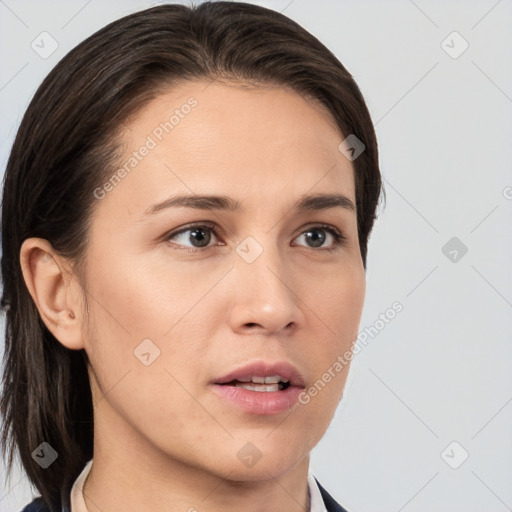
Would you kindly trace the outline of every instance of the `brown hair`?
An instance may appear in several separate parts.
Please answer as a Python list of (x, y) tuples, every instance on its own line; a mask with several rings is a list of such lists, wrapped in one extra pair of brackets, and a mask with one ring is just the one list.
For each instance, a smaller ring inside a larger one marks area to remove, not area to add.
[[(11, 472), (14, 450), (18, 450), (25, 471), (49, 508), (56, 510), (69, 506), (69, 493), (73, 482), (93, 454), (93, 411), (85, 351), (69, 350), (57, 341), (43, 323), (23, 279), (19, 258), (22, 241), (31, 236), (48, 239), (57, 252), (73, 261), (80, 270), (87, 241), (88, 224), (95, 201), (92, 191), (112, 175), (118, 153), (116, 137), (124, 121), (162, 91), (183, 80), (229, 78), (237, 81), (283, 86), (321, 102), (332, 115), (344, 136), (353, 134), (365, 144), (365, 150), (354, 162), (358, 232), (362, 261), (366, 269), (367, 242), (376, 216), (376, 210), (382, 187), (374, 128), (361, 92), (350, 74), (333, 54), (317, 39), (292, 20), (275, 11), (248, 3), (219, 1), (203, 3), (197, 6), (164, 5), (131, 14), (107, 25), (74, 48), (54, 68), (39, 87), (24, 116), (15, 139), (5, 172), (2, 209), (3, 253), (1, 264), (3, 283), (2, 305), (6, 316), (4, 368), (0, 411), (3, 417), (2, 448)], [(58, 454), (56, 461), (44, 470), (31, 456), (42, 441), (49, 443)]]

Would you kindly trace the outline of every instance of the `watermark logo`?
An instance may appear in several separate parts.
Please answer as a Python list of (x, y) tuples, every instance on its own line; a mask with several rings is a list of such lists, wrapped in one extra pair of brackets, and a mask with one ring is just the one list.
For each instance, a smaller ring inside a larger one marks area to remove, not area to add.
[(453, 469), (457, 469), (469, 458), (469, 454), (465, 448), (461, 444), (456, 441), (452, 441), (441, 453), (441, 457), (446, 463), (449, 466)]
[(348, 160), (353, 161), (361, 155), (365, 149), (364, 143), (354, 134), (351, 134), (341, 142), (338, 147), (339, 150)]
[(255, 466), (258, 461), (262, 458), (262, 452), (252, 443), (248, 442), (238, 451), (237, 456), (238, 458), (246, 467), (251, 468)]
[(53, 37), (49, 32), (43, 31), (31, 42), (31, 48), (43, 59), (47, 59), (57, 50), (59, 46), (57, 41)]
[(31, 454), (33, 459), (44, 469), (48, 468), (58, 457), (58, 454), (50, 444), (46, 442), (42, 442)]
[(93, 192), (94, 197), (99, 200), (103, 199), (107, 193), (112, 191), (139, 163), (154, 150), (167, 134), (169, 134), (198, 104), (197, 98), (191, 97), (186, 102), (179, 107), (181, 108), (176, 108), (168, 120), (161, 123), (152, 130), (151, 134), (147, 135), (144, 143), (135, 151), (131, 155), (124, 163), (123, 165), (114, 172), (107, 182), (100, 187), (95, 188)]
[(457, 31), (452, 31), (441, 43), (441, 48), (453, 59), (457, 59), (469, 48), (469, 44), (465, 38)]
[(159, 348), (152, 340), (148, 339), (144, 339), (134, 350), (133, 352), (136, 358), (145, 366), (149, 366), (160, 356), (161, 352)]
[(315, 383), (299, 395), (298, 400), (302, 405), (306, 405), (311, 402), (311, 398), (317, 396), (326, 386), (334, 378), (339, 374), (362, 349), (367, 346), (369, 338), (374, 338), (403, 310), (403, 306), (399, 301), (395, 301), (385, 312), (380, 314), (377, 320), (370, 326), (365, 327), (354, 341), (353, 349), (345, 351), (343, 354), (338, 356), (337, 359)]
[(452, 237), (441, 249), (444, 255), (453, 263), (458, 263), (465, 255), (468, 251), (468, 247), (457, 237)]
[(247, 236), (236, 248), (236, 252), (245, 262), (250, 264), (254, 262), (263, 252), (263, 248), (256, 239), (251, 236)]

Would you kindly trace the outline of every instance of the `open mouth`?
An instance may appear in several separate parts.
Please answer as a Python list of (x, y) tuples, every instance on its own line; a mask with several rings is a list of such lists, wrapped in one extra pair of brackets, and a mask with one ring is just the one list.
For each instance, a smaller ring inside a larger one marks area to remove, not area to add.
[(214, 378), (211, 382), (213, 391), (239, 410), (252, 414), (261, 415), (276, 415), (291, 409), (297, 405), (299, 396), (305, 388), (305, 379), (295, 367), (286, 361), (268, 362), (257, 360), (235, 369), (223, 376)]
[(290, 385), (289, 380), (285, 379), (274, 381), (276, 380), (269, 380), (273, 377), (266, 377), (264, 382), (255, 382), (253, 378), (253, 380), (247, 380), (241, 381), (236, 379), (221, 385), (226, 386), (232, 386), (242, 388), (250, 391), (263, 392), (273, 392), (286, 390)]

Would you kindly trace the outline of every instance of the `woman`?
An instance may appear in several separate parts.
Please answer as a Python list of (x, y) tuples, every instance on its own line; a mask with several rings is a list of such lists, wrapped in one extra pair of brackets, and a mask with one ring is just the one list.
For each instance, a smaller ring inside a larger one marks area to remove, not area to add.
[(4, 449), (10, 460), (17, 449), (26, 473), (41, 494), (24, 511), (162, 510), (215, 511), (220, 510), (343, 511), (309, 471), (309, 453), (325, 433), (342, 395), (364, 301), (367, 245), (381, 191), (376, 137), (369, 114), (356, 83), (334, 55), (314, 37), (285, 16), (265, 8), (238, 2), (207, 2), (198, 6), (164, 5), (118, 19), (83, 42), (62, 59), (38, 89), (22, 121), (6, 169), (2, 208), (4, 305), (6, 318), (6, 357), (1, 404)]

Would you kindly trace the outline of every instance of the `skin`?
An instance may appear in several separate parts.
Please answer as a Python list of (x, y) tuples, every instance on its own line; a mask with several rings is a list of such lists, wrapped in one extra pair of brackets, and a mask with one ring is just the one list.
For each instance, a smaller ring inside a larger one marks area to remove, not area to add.
[[(356, 202), (352, 163), (337, 149), (344, 137), (325, 108), (291, 91), (274, 87), (243, 87), (238, 83), (193, 81), (160, 94), (129, 121), (123, 134), (123, 164), (155, 128), (193, 95), (199, 104), (118, 184), (98, 202), (92, 216), (84, 290), (68, 261), (59, 256), (45, 239), (31, 238), (24, 242), (20, 256), (25, 280), (45, 324), (65, 347), (87, 351), (95, 417), (94, 464), (83, 491), (88, 511), (228, 511), (261, 512), (270, 510), (297, 511), (306, 509), (309, 453), (325, 433), (341, 398), (348, 371), (348, 365), (306, 405), (298, 404), (292, 411), (266, 416), (245, 413), (212, 392), (210, 382), (252, 360), (287, 360), (301, 372), (309, 389), (356, 340), (365, 294), (365, 274), (360, 254), (355, 211), (339, 207), (297, 214), (293, 205), (305, 194), (339, 193)], [(242, 203), (241, 212), (169, 208), (147, 216), (145, 210), (177, 193), (226, 195)], [(193, 223), (214, 222), (218, 234), (205, 230), (211, 237), (207, 248), (195, 247), (191, 231), (172, 237), (168, 236)], [(264, 250), (254, 262), (248, 264), (236, 251), (237, 245), (251, 235)], [(324, 223), (342, 232), (347, 241), (337, 247), (331, 234), (321, 229), (312, 233), (326, 238), (319, 248), (307, 236), (310, 229)], [(133, 352), (148, 337), (160, 350), (160, 356), (146, 367)], [(250, 441), (261, 453), (261, 458), (251, 469), (242, 464), (236, 453)]]

